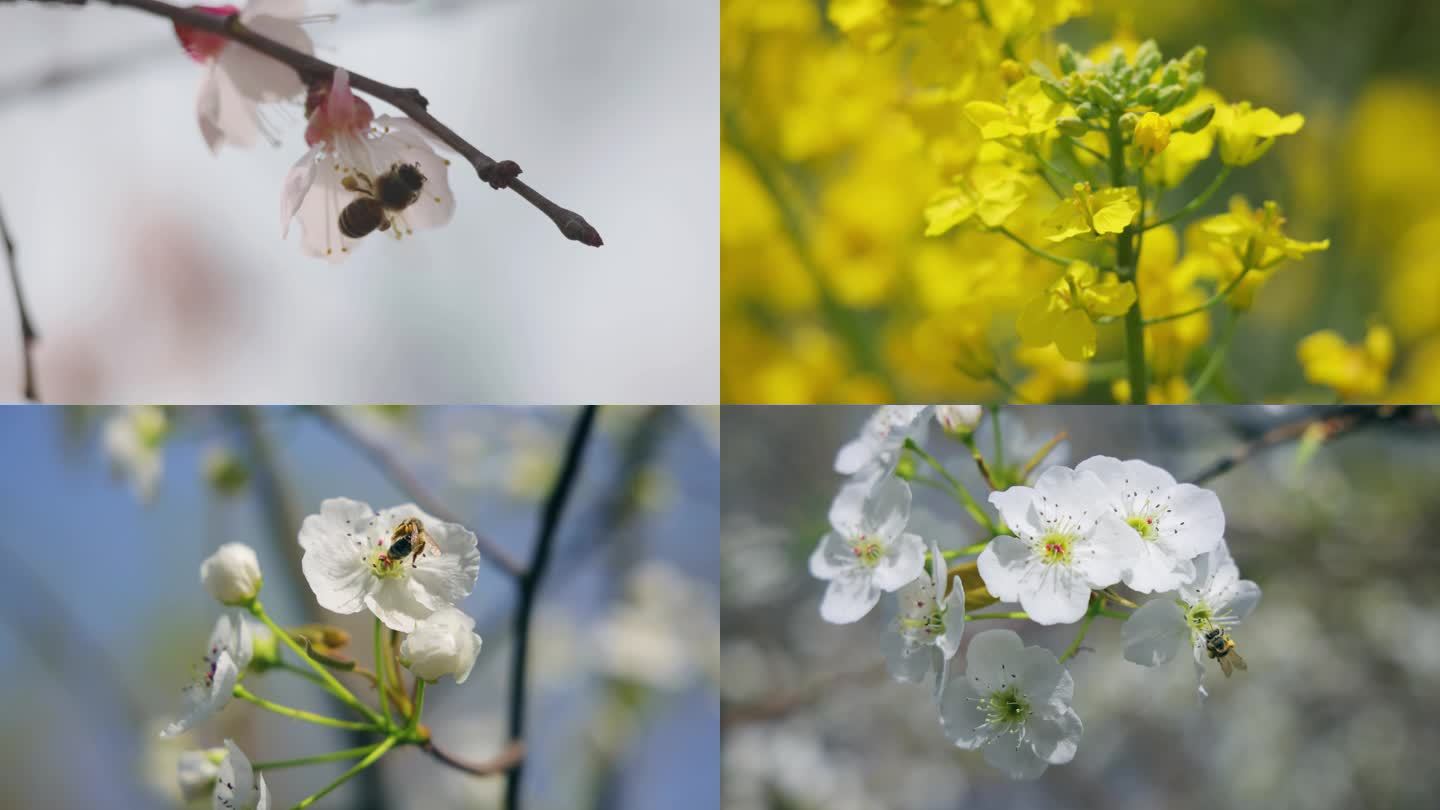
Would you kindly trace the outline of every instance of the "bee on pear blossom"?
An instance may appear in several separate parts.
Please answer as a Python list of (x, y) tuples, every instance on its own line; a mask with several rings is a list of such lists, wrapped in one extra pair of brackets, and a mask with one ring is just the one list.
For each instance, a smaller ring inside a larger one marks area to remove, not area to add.
[(383, 232), (389, 230), (392, 224), (392, 213), (398, 213), (417, 202), (426, 179), (417, 163), (395, 163), (388, 171), (373, 179), (361, 171), (343, 177), (342, 186), (347, 190), (357, 192), (361, 195), (346, 205), (339, 215), (338, 226), (344, 235), (351, 238), (361, 238), (378, 229)]
[(396, 526), (391, 536), (391, 543), (384, 556), (387, 565), (402, 564), (408, 556), (411, 560), (413, 568), (417, 565), (419, 557), (430, 545), (430, 538), (421, 520), (414, 518), (408, 518)]
[(1248, 666), (1236, 650), (1236, 645), (1232, 638), (1219, 627), (1213, 627), (1204, 636), (1205, 648), (1209, 657), (1216, 660), (1226, 677), (1231, 676), (1233, 669), (1247, 670)]

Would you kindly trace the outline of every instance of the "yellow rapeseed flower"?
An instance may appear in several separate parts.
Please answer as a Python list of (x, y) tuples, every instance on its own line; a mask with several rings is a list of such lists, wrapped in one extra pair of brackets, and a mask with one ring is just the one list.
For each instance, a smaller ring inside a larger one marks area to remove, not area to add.
[(1171, 133), (1168, 146), (1163, 153), (1157, 154), (1146, 164), (1145, 173), (1147, 180), (1165, 188), (1173, 188), (1179, 185), (1197, 165), (1209, 157), (1213, 150), (1216, 137), (1216, 127), (1213, 119), (1203, 128), (1193, 133), (1183, 131), (1180, 126), (1194, 113), (1209, 105), (1214, 105), (1217, 109), (1224, 104), (1218, 93), (1207, 88), (1201, 90), (1192, 101), (1175, 109), (1165, 117), (1171, 125)]
[(1304, 117), (1296, 112), (1283, 117), (1268, 108), (1252, 108), (1249, 102), (1240, 102), (1235, 104), (1217, 106), (1214, 122), (1219, 134), (1221, 159), (1228, 166), (1246, 166), (1256, 161), (1272, 147), (1276, 136), (1298, 133), (1304, 123)]
[(1096, 354), (1097, 334), (1094, 317), (1124, 315), (1137, 299), (1132, 282), (1120, 282), (1113, 272), (1100, 273), (1095, 267), (1081, 261), (1071, 264), (1053, 284), (1024, 307), (1017, 322), (1018, 335), (1027, 346), (1041, 347), (1054, 343), (1067, 360), (1088, 360)]
[(925, 209), (926, 236), (935, 236), (943, 234), (972, 217), (977, 217), (986, 227), (993, 228), (1002, 225), (1026, 200), (1032, 177), (1013, 167), (1001, 164), (977, 164), (968, 177), (955, 177), (956, 184), (943, 188), (934, 194)]
[(1056, 120), (1066, 111), (1066, 105), (1055, 102), (1042, 91), (1040, 77), (1030, 76), (1012, 85), (1006, 93), (1005, 105), (987, 101), (971, 101), (964, 106), (965, 116), (979, 128), (983, 137), (988, 140), (1019, 136), (1037, 135), (1053, 130)]
[(1134, 220), (1140, 209), (1137, 189), (1133, 187), (1109, 188), (1094, 192), (1088, 183), (1079, 183), (1074, 186), (1074, 195), (1060, 202), (1054, 211), (1040, 224), (1049, 241), (1059, 242), (1081, 234), (1099, 235), (1120, 233)]
[(1394, 356), (1394, 340), (1389, 330), (1383, 326), (1373, 325), (1368, 329), (1362, 345), (1350, 345), (1334, 330), (1323, 330), (1309, 335), (1300, 341), (1297, 353), (1306, 378), (1310, 382), (1331, 388), (1344, 400), (1363, 400), (1376, 398), (1384, 392)]
[(1287, 259), (1299, 259), (1307, 254), (1328, 249), (1329, 239), (1309, 242), (1292, 239), (1285, 235), (1282, 229), (1286, 221), (1275, 201), (1266, 201), (1261, 209), (1251, 209), (1243, 197), (1238, 195), (1231, 198), (1229, 213), (1203, 220), (1201, 230), (1217, 242), (1230, 250), (1243, 266), (1256, 270), (1268, 270)]
[(1144, 114), (1137, 123), (1134, 133), (1134, 142), (1146, 157), (1152, 157), (1164, 151), (1170, 142), (1172, 126), (1170, 120), (1152, 111)]

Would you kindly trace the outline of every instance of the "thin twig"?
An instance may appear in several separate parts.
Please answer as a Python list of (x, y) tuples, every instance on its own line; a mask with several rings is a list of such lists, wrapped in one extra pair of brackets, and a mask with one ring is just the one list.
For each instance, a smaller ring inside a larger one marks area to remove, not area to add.
[[(563, 463), (543, 506), (539, 530), (531, 563), (519, 581), (520, 593), (515, 619), (509, 701), (510, 739), (523, 739), (526, 698), (527, 652), (531, 617), (537, 592), (549, 558), (560, 521), (578, 476), (581, 461), (591, 435), (598, 406), (586, 405), (582, 410), (571, 430)], [(520, 790), (524, 764), (522, 759), (507, 774), (504, 807), (508, 810), (517, 810), (520, 806)]]
[(431, 740), (420, 745), (421, 750), (440, 762), (448, 766), (475, 776), (489, 776), (511, 771), (519, 766), (525, 756), (525, 744), (520, 740), (511, 741), (499, 754), (489, 760), (478, 763), (465, 762), (439, 747)]
[(1190, 483), (1201, 485), (1230, 470), (1260, 452), (1301, 438), (1312, 430), (1317, 430), (1322, 441), (1330, 441), (1366, 426), (1408, 418), (1415, 412), (1416, 406), (1345, 406), (1314, 416), (1282, 424), (1237, 447), (1189, 479)]
[(21, 330), (22, 344), (21, 348), (23, 375), (22, 391), (24, 399), (31, 402), (40, 402), (34, 376), (32, 350), (38, 336), (30, 317), (22, 287), (15, 252), (15, 247), (4, 216), (0, 212), (0, 236), (7, 258), (7, 264), (15, 296)]
[[(332, 407), (317, 406), (307, 409), (324, 425), (370, 460), (395, 486), (409, 497), (424, 511), (444, 522), (462, 524), (466, 523), (428, 490), (413, 473), (394, 456), (385, 446), (358, 430)], [(523, 572), (519, 564), (513, 559), (494, 541), (477, 533), (477, 541), (482, 552), (513, 578), (521, 577)]]
[[(496, 188), (509, 188), (550, 218), (566, 238), (596, 247), (603, 245), (600, 233), (580, 215), (560, 206), (513, 176), (521, 172), (513, 162), (494, 160), (429, 114), (427, 100), (418, 89), (395, 87), (348, 70), (351, 86), (394, 106), (472, 164), (481, 179)], [(224, 37), (261, 53), (292, 68), (307, 86), (329, 82), (339, 67), (264, 36), (242, 24), (238, 13), (223, 17), (190, 8), (182, 8), (157, 0), (96, 0), (118, 6), (128, 7), (167, 18), (176, 24)], [(35, 0), (41, 2), (84, 5), (88, 0)]]

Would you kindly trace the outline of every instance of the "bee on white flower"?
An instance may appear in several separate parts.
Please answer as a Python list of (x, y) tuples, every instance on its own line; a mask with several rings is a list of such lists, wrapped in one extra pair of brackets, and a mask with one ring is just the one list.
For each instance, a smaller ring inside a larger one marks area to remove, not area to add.
[[(282, 236), (288, 235), (290, 221), (298, 216), (303, 233), (302, 248), (306, 254), (337, 262), (347, 257), (364, 234), (381, 228), (396, 240), (411, 235), (416, 230), (448, 224), (454, 213), (454, 199), (447, 181), (449, 161), (436, 154), (427, 132), (407, 117), (375, 116), (369, 104), (351, 92), (348, 72), (337, 68), (329, 87), (313, 88), (306, 106), (310, 110), (305, 142), (311, 147), (287, 174), (282, 193)], [(356, 201), (374, 203), (364, 212), (351, 207)]]

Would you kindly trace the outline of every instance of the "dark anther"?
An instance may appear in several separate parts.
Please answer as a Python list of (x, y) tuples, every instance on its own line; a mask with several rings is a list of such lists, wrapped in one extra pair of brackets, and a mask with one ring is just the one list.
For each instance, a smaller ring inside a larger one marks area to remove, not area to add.
[(504, 160), (489, 165), (478, 172), (481, 179), (486, 182), (494, 189), (503, 189), (509, 187), (510, 183), (518, 177), (522, 172), (521, 168), (514, 161)]

